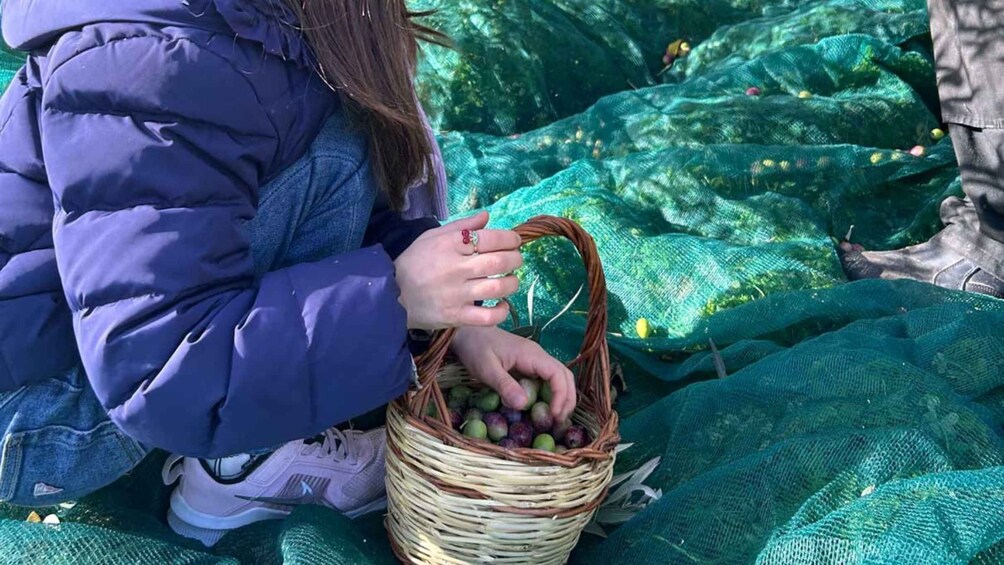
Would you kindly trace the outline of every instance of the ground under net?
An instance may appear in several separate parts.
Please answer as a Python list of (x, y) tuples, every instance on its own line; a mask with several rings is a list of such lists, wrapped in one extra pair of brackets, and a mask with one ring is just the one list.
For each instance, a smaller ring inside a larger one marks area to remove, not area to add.
[[(908, 282), (845, 282), (833, 244), (854, 226), (852, 240), (877, 249), (920, 242), (937, 231), (939, 201), (961, 191), (950, 138), (933, 141), (938, 105), (923, 1), (621, 0), (603, 3), (569, 0), (423, 0), (413, 5), (441, 9), (433, 21), (456, 38), (458, 52), (431, 50), (422, 65), (423, 98), (440, 128), (451, 181), (451, 210), (456, 216), (487, 208), (500, 228), (542, 213), (573, 217), (595, 236), (610, 290), (611, 347), (628, 383), (618, 402), (624, 440), (634, 444), (618, 458), (623, 473), (662, 458), (645, 482), (662, 496), (621, 526), (606, 526), (607, 537), (584, 535), (572, 563), (1004, 563), (1004, 402), (1004, 302)], [(211, 551), (173, 535), (163, 522), (169, 490), (159, 485), (160, 453), (114, 485), (68, 508), (41, 510), (61, 516), (60, 525), (27, 523), (25, 508), (0, 508), (0, 563), (392, 563), (380, 514), (350, 521), (324, 508), (298, 508), (287, 521), (261, 523), (231, 533)], [(549, 239), (529, 246), (517, 305), (524, 313), (532, 280), (537, 322), (558, 311), (582, 285), (582, 270), (570, 246)], [(569, 359), (583, 333), (583, 298), (543, 333), (544, 346)], [(694, 44), (691, 54), (661, 75), (663, 49), (681, 37)], [(653, 329), (646, 340), (634, 331), (641, 318)], [(720, 353), (719, 369), (709, 348), (712, 339)], [(923, 145), (920, 157), (903, 151)]]

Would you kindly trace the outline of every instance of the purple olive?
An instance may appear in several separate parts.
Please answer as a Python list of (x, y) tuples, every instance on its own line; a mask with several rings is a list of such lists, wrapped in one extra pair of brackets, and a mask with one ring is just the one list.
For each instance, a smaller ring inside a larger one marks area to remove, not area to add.
[(516, 441), (510, 438), (504, 438), (498, 442), (499, 447), (507, 449), (513, 449), (521, 447)]
[(454, 429), (459, 429), (463, 422), (463, 417), (459, 411), (455, 409), (451, 409), (450, 412), (451, 424)]
[(519, 410), (505, 406), (500, 408), (499, 413), (505, 417), (509, 424), (512, 424), (523, 421), (523, 413)]
[(566, 418), (565, 421), (555, 422), (551, 431), (551, 435), (553, 436), (555, 440), (559, 442), (563, 441), (567, 431), (572, 425), (571, 420)]
[(571, 449), (579, 448), (587, 444), (588, 436), (585, 429), (581, 426), (573, 425), (567, 431), (565, 435), (564, 442), (565, 446)]
[(554, 420), (551, 414), (549, 404), (542, 402), (537, 402), (531, 409), (530, 417), (535, 430), (540, 433), (549, 432), (554, 424)]
[(505, 438), (508, 433), (508, 423), (505, 417), (497, 412), (490, 412), (485, 414), (483, 420), (487, 426), (488, 437), (493, 441), (499, 441)]
[(540, 384), (538, 380), (527, 378), (519, 379), (519, 383), (527, 395), (528, 399), (527, 403), (523, 408), (524, 410), (529, 409), (536, 403), (538, 397)]
[(514, 440), (519, 447), (529, 447), (534, 439), (534, 435), (532, 427), (528, 424), (524, 422), (518, 422), (509, 426), (508, 438)]

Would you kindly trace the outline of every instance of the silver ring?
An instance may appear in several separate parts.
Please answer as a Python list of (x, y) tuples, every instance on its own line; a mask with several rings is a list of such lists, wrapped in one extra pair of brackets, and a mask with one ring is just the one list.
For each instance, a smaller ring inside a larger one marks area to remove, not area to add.
[(471, 243), (473, 247), (473, 252), (475, 255), (478, 254), (479, 235), (477, 231), (472, 230), (470, 233), (470, 237)]

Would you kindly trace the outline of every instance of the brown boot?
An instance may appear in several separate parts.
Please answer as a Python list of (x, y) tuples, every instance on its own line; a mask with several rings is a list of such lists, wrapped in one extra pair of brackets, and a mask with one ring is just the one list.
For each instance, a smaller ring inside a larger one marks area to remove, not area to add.
[(1004, 281), (940, 242), (937, 235), (927, 242), (899, 250), (875, 252), (863, 250), (860, 246), (844, 243), (840, 246), (841, 259), (848, 278), (852, 280), (881, 278), (886, 279), (910, 279), (930, 283), (940, 287), (989, 295), (998, 298), (1004, 298)]

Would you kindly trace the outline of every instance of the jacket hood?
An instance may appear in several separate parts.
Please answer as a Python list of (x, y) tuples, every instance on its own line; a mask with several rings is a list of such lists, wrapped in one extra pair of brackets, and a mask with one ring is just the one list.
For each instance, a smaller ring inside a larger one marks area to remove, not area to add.
[(44, 47), (65, 32), (91, 24), (106, 22), (127, 22), (194, 27), (233, 35), (262, 44), (267, 52), (307, 65), (312, 64), (309, 50), (299, 30), (296, 16), (283, 0), (3, 0), (0, 9), (4, 40), (13, 48), (26, 51)]

